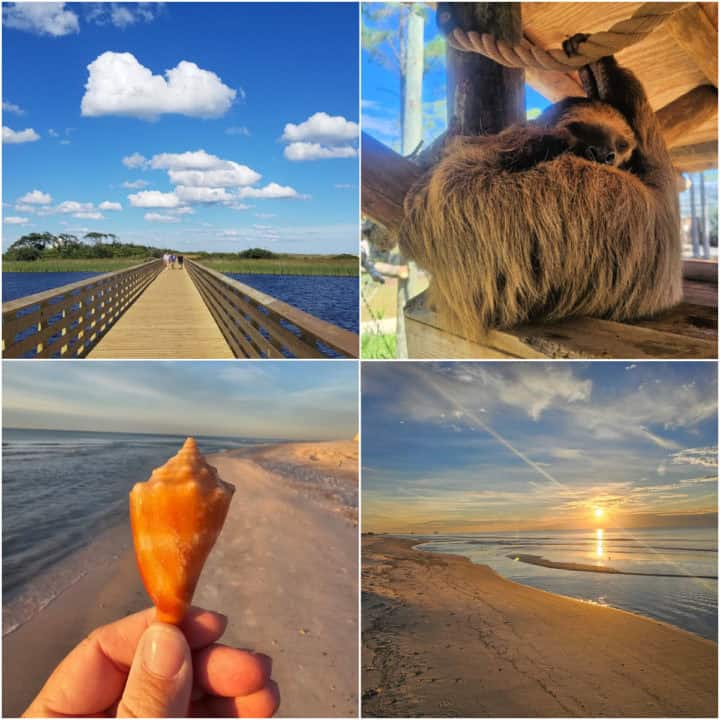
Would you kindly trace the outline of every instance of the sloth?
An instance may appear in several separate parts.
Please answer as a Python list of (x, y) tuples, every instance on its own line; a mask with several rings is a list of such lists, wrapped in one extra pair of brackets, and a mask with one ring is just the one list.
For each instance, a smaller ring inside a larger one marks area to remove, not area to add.
[[(405, 197), (405, 215), (398, 238), (402, 252), (430, 274), (430, 302), (450, 330), (470, 339), (480, 339), (489, 327), (506, 328), (529, 322), (549, 322), (575, 316), (590, 316), (621, 321), (652, 316), (680, 302), (682, 290), (679, 209), (675, 173), (656, 118), (638, 79), (609, 56), (582, 68), (579, 74), (589, 98), (568, 98), (550, 107), (535, 121), (512, 126), (494, 136), (456, 137), (447, 144), (441, 160), (418, 180)], [(568, 55), (585, 36), (576, 36), (565, 44)]]

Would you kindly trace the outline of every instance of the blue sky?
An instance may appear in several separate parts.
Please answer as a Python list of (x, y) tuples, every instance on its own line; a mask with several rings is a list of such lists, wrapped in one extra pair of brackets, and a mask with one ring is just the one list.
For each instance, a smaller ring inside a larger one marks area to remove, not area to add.
[(357, 134), (358, 128), (357, 5), (353, 3), (144, 3), (62, 4), (3, 3), (3, 249), (26, 231), (115, 232), (121, 240), (192, 249), (235, 251), (258, 246), (281, 252), (357, 252), (358, 185)]
[(351, 361), (190, 362), (135, 362), (7, 362), (3, 368), (3, 423), (5, 427), (234, 436), (277, 439), (316, 440), (352, 439), (357, 431), (357, 364)]
[(602, 507), (604, 527), (635, 527), (691, 522), (715, 524), (717, 508), (717, 380), (715, 363), (656, 362), (638, 363), (500, 363), (367, 363), (363, 365), (362, 445), (364, 530), (404, 532), (459, 531), (589, 527), (594, 521), (594, 508)]

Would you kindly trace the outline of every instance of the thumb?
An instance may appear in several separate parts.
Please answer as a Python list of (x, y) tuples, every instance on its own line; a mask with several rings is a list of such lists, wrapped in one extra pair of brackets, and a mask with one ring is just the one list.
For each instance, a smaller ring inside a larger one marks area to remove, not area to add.
[(137, 646), (124, 691), (117, 710), (117, 717), (142, 717), (149, 718), (172, 717), (183, 717), (187, 715), (192, 687), (193, 674), (189, 647), (183, 634), (177, 627), (167, 624), (157, 623), (149, 626), (143, 634)]

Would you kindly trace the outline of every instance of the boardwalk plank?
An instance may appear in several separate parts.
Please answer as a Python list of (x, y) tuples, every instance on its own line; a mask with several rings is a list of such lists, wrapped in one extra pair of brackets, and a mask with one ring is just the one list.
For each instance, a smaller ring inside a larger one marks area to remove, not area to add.
[(211, 314), (186, 271), (177, 269), (166, 269), (152, 282), (135, 303), (118, 321), (88, 356), (92, 359), (103, 358), (136, 358), (185, 359), (234, 358), (233, 354)]

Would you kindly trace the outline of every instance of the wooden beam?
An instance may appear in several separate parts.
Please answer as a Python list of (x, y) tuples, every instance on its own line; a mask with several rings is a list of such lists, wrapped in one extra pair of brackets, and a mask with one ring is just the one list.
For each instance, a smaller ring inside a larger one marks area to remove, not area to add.
[(718, 93), (717, 88), (711, 85), (703, 85), (697, 87), (681, 96), (657, 111), (656, 115), (660, 124), (666, 144), (670, 148), (680, 145), (684, 137), (691, 131), (704, 123), (709, 119), (717, 116)]
[[(479, 54), (457, 51), (447, 43), (447, 90), (448, 126), (454, 134), (467, 135), (495, 134), (511, 124), (524, 120), (525, 116), (524, 99), (524, 72), (520, 69), (504, 67)], [(504, 2), (455, 3), (438, 3), (438, 25), (444, 32), (458, 26), (466, 31), (474, 30), (480, 33), (487, 33), (515, 45), (522, 40), (522, 28), (520, 3)]]
[(666, 24), (678, 46), (681, 47), (712, 84), (717, 88), (718, 82), (718, 55), (717, 51), (718, 35), (716, 29), (711, 21), (699, 5), (695, 3), (687, 8), (670, 16)]
[(392, 233), (397, 233), (404, 214), (403, 205), (404, 198), (411, 185), (421, 176), (423, 170), (366, 133), (362, 133), (361, 141), (362, 169), (362, 210), (364, 214), (383, 225)]
[(718, 158), (717, 143), (712, 141), (696, 145), (688, 146), (675, 147), (670, 150), (670, 155), (674, 165), (680, 172), (694, 172), (717, 168), (718, 164)]

